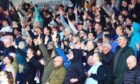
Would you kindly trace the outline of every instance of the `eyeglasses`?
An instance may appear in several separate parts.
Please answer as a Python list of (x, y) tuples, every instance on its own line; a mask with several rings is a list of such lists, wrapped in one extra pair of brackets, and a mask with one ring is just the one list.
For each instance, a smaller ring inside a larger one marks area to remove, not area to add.
[(54, 60), (53, 62), (56, 63), (60, 61)]

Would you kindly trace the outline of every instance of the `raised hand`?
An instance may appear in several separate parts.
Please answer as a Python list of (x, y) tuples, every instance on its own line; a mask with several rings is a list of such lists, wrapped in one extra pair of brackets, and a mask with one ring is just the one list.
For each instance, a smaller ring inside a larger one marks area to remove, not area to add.
[(37, 39), (37, 44), (41, 44), (42, 42), (41, 35), (39, 35)]
[(55, 31), (53, 31), (52, 38), (53, 41), (56, 41), (57, 32)]
[(45, 36), (45, 44), (47, 44), (49, 39), (48, 36)]
[(76, 8), (74, 8), (74, 12), (77, 16), (78, 9)]
[(136, 46), (137, 50), (140, 50), (140, 44), (138, 43), (136, 43)]
[(71, 81), (69, 82), (73, 83), (78, 82), (78, 79), (77, 78), (73, 78), (69, 80)]

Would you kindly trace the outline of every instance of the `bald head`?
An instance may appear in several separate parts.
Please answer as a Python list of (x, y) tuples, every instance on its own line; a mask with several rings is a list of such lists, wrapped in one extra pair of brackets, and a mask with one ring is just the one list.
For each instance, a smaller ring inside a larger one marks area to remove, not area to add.
[(130, 69), (134, 68), (137, 64), (137, 60), (135, 56), (131, 55), (126, 59), (128, 60), (126, 60), (128, 68)]
[(64, 65), (63, 64), (63, 58), (59, 56), (58, 56), (54, 58), (54, 66), (57, 67)]

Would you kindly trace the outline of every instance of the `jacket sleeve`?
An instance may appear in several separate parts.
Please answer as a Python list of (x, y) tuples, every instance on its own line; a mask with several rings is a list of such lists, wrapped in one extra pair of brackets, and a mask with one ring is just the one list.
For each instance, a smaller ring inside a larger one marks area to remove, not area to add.
[(39, 43), (39, 48), (41, 51), (45, 61), (47, 61), (50, 57), (48, 53), (48, 51), (43, 43), (41, 43), (40, 45)]
[(58, 47), (54, 50), (56, 50), (57, 54), (63, 58), (64, 62), (64, 66), (67, 68), (69, 66), (70, 62), (69, 62), (67, 57), (63, 51), (60, 47)]
[(61, 22), (65, 28), (69, 27), (69, 26), (66, 22), (63, 15), (60, 15), (60, 18)]
[(80, 22), (80, 20), (77, 13), (76, 15), (75, 13), (75, 17), (76, 23)]
[(76, 70), (79, 74), (78, 81), (84, 80), (83, 79), (85, 76), (84, 68), (81, 63), (81, 66), (77, 65), (76, 68)]
[(34, 34), (30, 29), (28, 32), (30, 36), (31, 36), (34, 40), (36, 36)]
[(68, 21), (69, 25), (74, 35), (75, 35), (79, 32), (78, 31), (69, 19)]
[(91, 76), (90, 77), (96, 80), (101, 81), (105, 79), (106, 75), (104, 66), (101, 65), (98, 69), (97, 72), (97, 74), (91, 74)]
[(83, 27), (84, 25), (84, 30), (87, 30), (88, 29), (87, 26), (88, 25), (86, 20), (84, 20), (84, 24)]

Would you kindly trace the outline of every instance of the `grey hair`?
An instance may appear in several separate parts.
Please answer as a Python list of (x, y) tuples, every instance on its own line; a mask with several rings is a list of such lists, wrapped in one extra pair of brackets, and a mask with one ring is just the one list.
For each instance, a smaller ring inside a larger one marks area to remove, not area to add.
[(25, 48), (26, 44), (25, 41), (20, 41), (18, 47), (21, 49)]

